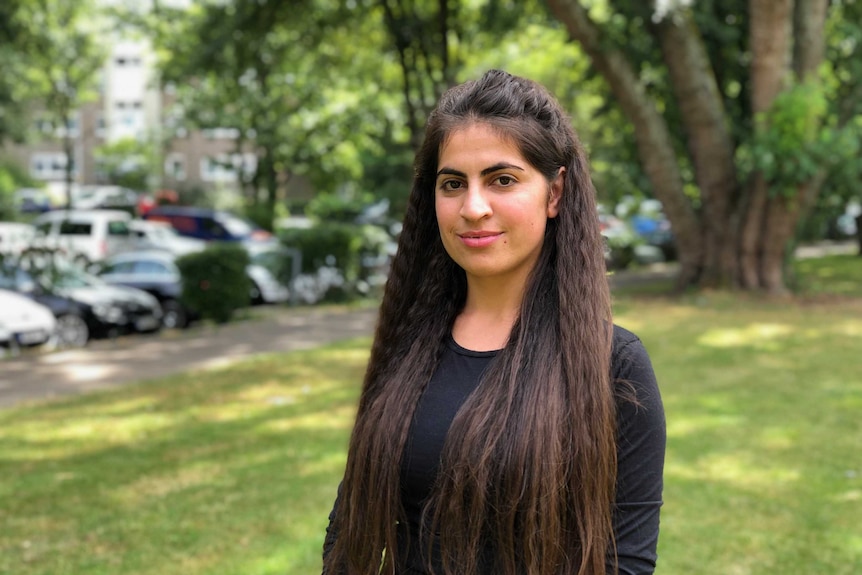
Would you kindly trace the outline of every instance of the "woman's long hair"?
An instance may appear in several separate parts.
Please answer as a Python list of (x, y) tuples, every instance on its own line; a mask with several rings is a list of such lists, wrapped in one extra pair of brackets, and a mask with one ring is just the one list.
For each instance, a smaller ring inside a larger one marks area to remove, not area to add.
[(607, 556), (614, 554), (611, 517), (616, 471), (614, 396), (610, 381), (611, 321), (610, 302), (593, 189), (585, 155), (566, 115), (544, 88), (531, 81), (494, 70), (446, 92), (426, 125), (425, 140), (415, 160), (415, 175), (398, 248), (386, 286), (349, 450), (339, 509), (334, 524), (338, 537), (326, 560), (326, 572), (368, 575), (393, 574), (398, 563), (396, 523), (404, 518), (400, 488), (401, 463), (409, 428), (418, 400), (438, 364), (446, 340), (466, 298), (466, 276), (443, 249), (435, 214), (434, 189), (440, 148), (453, 131), (475, 122), (488, 124), (515, 143), (527, 161), (552, 181), (564, 166), (564, 184), (558, 217), (548, 221), (543, 247), (526, 289), (521, 309), (504, 350), (499, 353), (455, 419), (446, 440), (440, 470), (423, 523), (438, 537), (446, 575), (476, 575), (483, 557), (492, 556), (492, 573), (504, 575), (604, 575)]

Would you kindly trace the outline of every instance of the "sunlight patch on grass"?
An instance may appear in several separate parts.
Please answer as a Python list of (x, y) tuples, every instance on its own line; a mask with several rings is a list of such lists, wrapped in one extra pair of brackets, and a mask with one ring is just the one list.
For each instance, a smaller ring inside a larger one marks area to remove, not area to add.
[(837, 495), (834, 499), (837, 503), (857, 502), (862, 501), (862, 490), (854, 489)]
[(280, 432), (300, 429), (306, 431), (341, 429), (348, 430), (352, 427), (356, 410), (352, 407), (342, 407), (323, 412), (312, 412), (283, 419), (263, 421), (256, 429), (267, 432), (276, 431)]
[(708, 330), (697, 340), (699, 344), (712, 347), (724, 348), (739, 347), (754, 347), (765, 350), (776, 350), (781, 348), (775, 340), (784, 338), (793, 333), (793, 328), (785, 324), (755, 323), (741, 328), (720, 328)]
[(126, 485), (109, 490), (109, 495), (114, 502), (132, 507), (148, 504), (150, 499), (159, 499), (179, 491), (204, 485), (213, 485), (219, 483), (219, 478), (224, 471), (223, 466), (207, 462), (181, 468), (169, 473), (147, 475)]
[(859, 319), (855, 320), (849, 320), (838, 324), (835, 329), (836, 333), (850, 337), (862, 338), (862, 320)]
[(746, 453), (719, 453), (715, 454), (706, 454), (693, 463), (681, 464), (677, 462), (671, 461), (666, 464), (665, 473), (679, 479), (717, 481), (733, 485), (736, 488), (751, 488), (771, 490), (779, 486), (791, 484), (799, 481), (802, 477), (800, 470), (795, 468), (783, 467), (760, 460), (753, 461)]
[(660, 319), (644, 313), (645, 308), (648, 310), (655, 309), (655, 302), (651, 303), (647, 300), (632, 299), (619, 302), (623, 310), (615, 315), (614, 322), (622, 327), (637, 334), (654, 329), (657, 327), (675, 325), (682, 323), (700, 313), (697, 308), (665, 302), (661, 305), (662, 311)]
[(799, 432), (796, 428), (772, 426), (761, 430), (758, 436), (758, 444), (764, 448), (770, 450), (781, 450), (792, 449), (797, 444)]
[(82, 454), (137, 441), (157, 431), (162, 431), (178, 424), (174, 417), (162, 413), (139, 413), (134, 415), (114, 416), (105, 417), (93, 416), (68, 419), (60, 425), (52, 421), (32, 421), (0, 433), (0, 440), (14, 440), (22, 444), (17, 448), (4, 447), (3, 457), (21, 461), (30, 460), (38, 460), (62, 457), (71, 452)]
[(714, 430), (722, 428), (735, 428), (740, 422), (740, 417), (736, 415), (705, 414), (703, 415), (669, 419), (667, 423), (667, 433), (668, 437), (683, 437), (689, 435), (701, 433), (707, 430)]

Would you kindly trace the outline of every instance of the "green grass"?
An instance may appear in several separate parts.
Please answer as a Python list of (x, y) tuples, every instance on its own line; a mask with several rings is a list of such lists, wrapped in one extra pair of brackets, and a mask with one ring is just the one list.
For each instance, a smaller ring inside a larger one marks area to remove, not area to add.
[(797, 288), (804, 294), (828, 294), (841, 296), (862, 297), (862, 257), (855, 255), (835, 255), (822, 258), (796, 260), (792, 269), (796, 277)]
[(345, 444), (354, 413), (356, 382), (361, 381), (368, 348), (368, 340), (337, 345), (318, 350), (258, 358), (224, 370), (188, 374), (52, 403), (0, 411), (0, 573), (5, 575), (196, 574), (259, 574), (310, 573), (319, 556), (317, 541), (326, 524), (326, 514), (344, 464)]
[[(344, 453), (370, 340), (360, 339), (314, 350), (255, 359), (226, 369), (182, 375), (75, 398), (0, 410), (0, 574), (17, 575), (204, 575), (306, 575), (320, 572), (320, 549), (327, 516), (344, 463)], [(776, 302), (719, 293), (692, 295), (674, 300), (653, 294), (617, 296), (617, 322), (639, 334), (650, 351), (663, 393), (668, 421), (668, 448), (658, 574), (847, 575), (862, 573), (862, 301), (851, 288), (862, 261), (827, 257), (801, 266), (809, 293), (829, 291), (838, 296)]]

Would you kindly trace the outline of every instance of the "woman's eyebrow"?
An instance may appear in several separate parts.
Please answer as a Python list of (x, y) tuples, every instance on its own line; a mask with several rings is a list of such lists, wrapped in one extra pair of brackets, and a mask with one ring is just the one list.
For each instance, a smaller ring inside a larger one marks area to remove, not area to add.
[[(526, 171), (524, 168), (517, 165), (504, 162), (501, 162), (484, 169), (480, 173), (481, 177), (501, 170), (512, 169), (522, 171), (522, 172)], [(463, 178), (468, 177), (465, 173), (451, 168), (443, 167), (437, 173), (437, 178), (441, 175), (451, 175)]]
[(450, 168), (445, 167), (440, 169), (437, 173), (437, 178), (441, 175), (451, 175), (463, 178), (466, 178), (466, 174), (460, 171)]

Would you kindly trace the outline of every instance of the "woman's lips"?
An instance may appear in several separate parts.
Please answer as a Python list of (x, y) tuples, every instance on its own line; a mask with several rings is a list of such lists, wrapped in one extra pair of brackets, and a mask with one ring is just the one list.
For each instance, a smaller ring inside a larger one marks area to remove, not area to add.
[(502, 232), (468, 232), (466, 233), (458, 234), (460, 239), (467, 247), (476, 248), (485, 247), (495, 242), (498, 238), (502, 236)]

